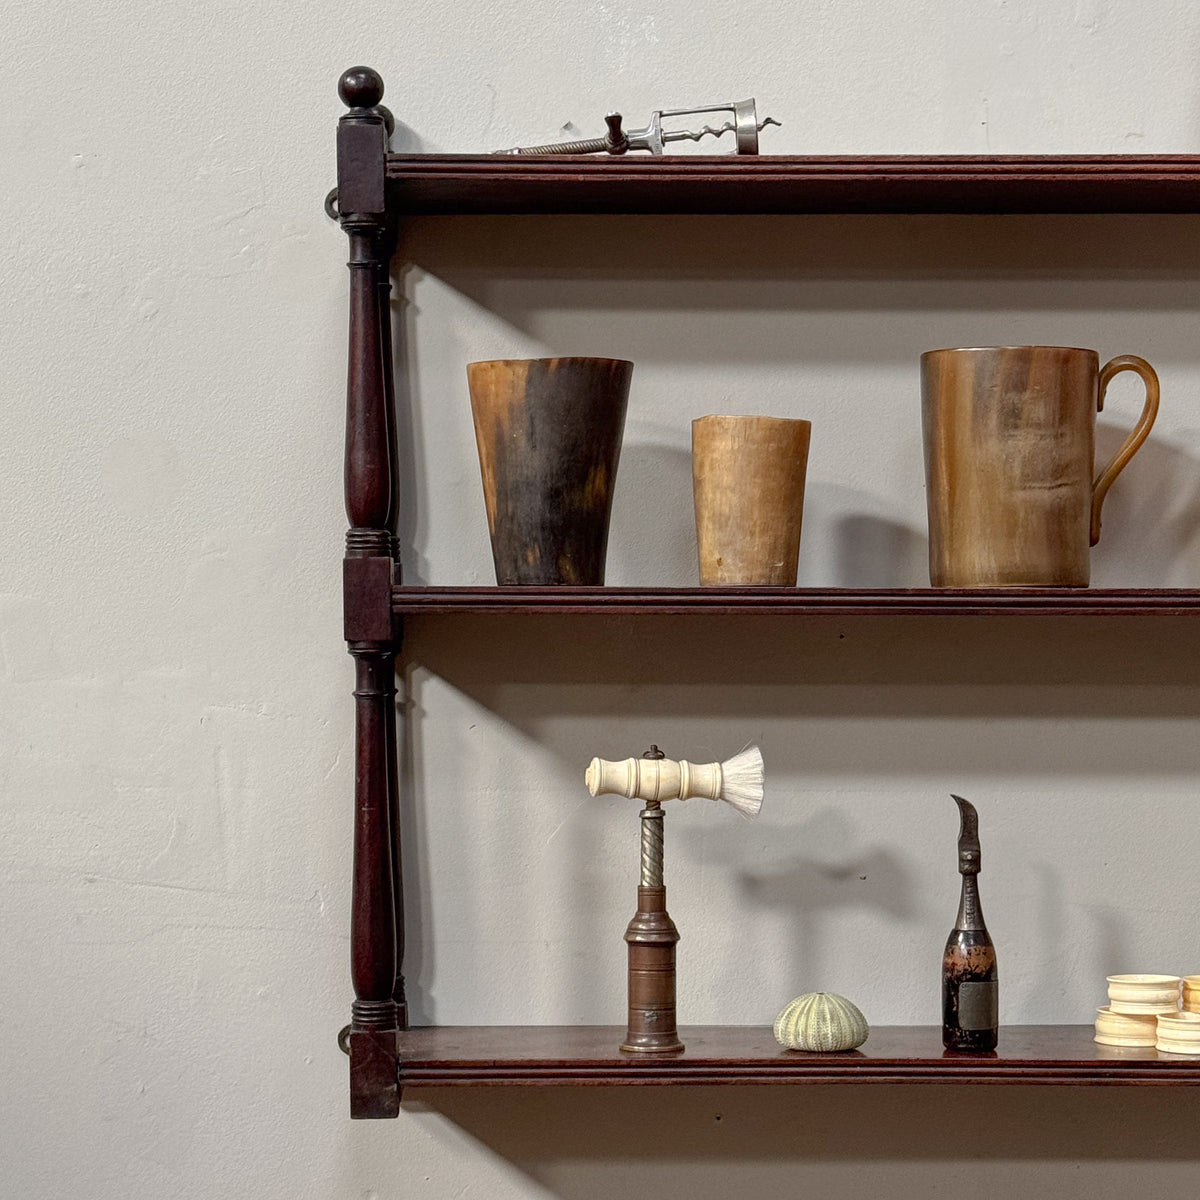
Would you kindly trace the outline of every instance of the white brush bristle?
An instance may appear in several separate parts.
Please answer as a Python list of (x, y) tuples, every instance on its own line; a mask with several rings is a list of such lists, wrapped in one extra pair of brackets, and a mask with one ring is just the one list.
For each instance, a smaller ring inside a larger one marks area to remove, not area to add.
[(720, 797), (745, 816), (753, 817), (761, 810), (764, 793), (764, 767), (762, 755), (757, 746), (750, 746), (721, 765), (722, 773), (722, 785)]

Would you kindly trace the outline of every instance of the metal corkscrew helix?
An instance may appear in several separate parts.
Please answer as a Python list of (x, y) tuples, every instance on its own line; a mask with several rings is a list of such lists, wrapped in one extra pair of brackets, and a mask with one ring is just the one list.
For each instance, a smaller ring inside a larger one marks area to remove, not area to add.
[[(773, 117), (757, 120), (755, 99), (751, 98), (744, 101), (693, 108), (654, 111), (645, 129), (625, 131), (622, 126), (622, 114), (614, 112), (605, 115), (607, 133), (602, 137), (507, 149), (495, 153), (515, 155), (590, 154), (603, 153), (622, 155), (630, 151), (648, 151), (653, 155), (662, 155), (666, 144), (688, 140), (698, 142), (706, 136), (719, 137), (730, 131), (735, 134), (737, 155), (758, 154), (758, 133), (768, 125), (781, 126)], [(732, 113), (732, 119), (719, 126), (707, 124), (697, 131), (685, 129), (662, 129), (663, 118), (668, 118), (725, 112)]]
[[(641, 859), (640, 886), (663, 887), (664, 853), (663, 814), (659, 800), (653, 799), (646, 802), (646, 807), (640, 812), (641, 834)], [(642, 756), (645, 761), (665, 761), (665, 754), (655, 745), (651, 745), (650, 749)]]

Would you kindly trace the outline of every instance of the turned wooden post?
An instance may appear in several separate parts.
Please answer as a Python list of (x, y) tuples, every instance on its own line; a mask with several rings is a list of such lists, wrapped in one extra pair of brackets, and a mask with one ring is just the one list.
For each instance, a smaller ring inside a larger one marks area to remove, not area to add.
[(388, 273), (395, 232), (388, 219), (385, 182), (389, 114), (381, 108), (383, 81), (370, 68), (356, 67), (343, 74), (338, 92), (350, 111), (340, 119), (338, 133), (338, 217), (350, 243), (349, 337), (345, 466), (345, 501), (349, 524), (344, 565), (345, 638), (356, 661), (356, 721), (354, 861), (351, 931), (351, 974), (355, 995), (349, 1039), (352, 1118), (391, 1117), (398, 1115), (397, 1033), (406, 1023), (401, 962), (398, 810), (395, 717), (395, 631), (391, 610), (396, 510), (395, 452)]

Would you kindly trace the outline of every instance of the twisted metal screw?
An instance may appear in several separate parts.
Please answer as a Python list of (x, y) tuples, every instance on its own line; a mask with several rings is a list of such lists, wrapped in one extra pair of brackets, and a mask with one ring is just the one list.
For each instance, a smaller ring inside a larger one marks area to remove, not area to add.
[[(641, 813), (641, 886), (663, 887), (664, 840), (663, 831), (663, 814), (659, 800), (648, 801), (646, 807)], [(666, 755), (654, 743), (642, 757), (651, 760), (662, 760)]]
[(604, 116), (608, 131), (604, 137), (578, 140), (535, 146), (514, 148), (499, 153), (530, 156), (537, 156), (557, 154), (582, 154), (605, 153), (620, 155), (625, 153), (629, 147), (628, 140), (622, 129), (622, 117), (620, 113), (613, 112)]
[(641, 820), (641, 886), (663, 887), (664, 840), (663, 835), (663, 813), (658, 801), (651, 801), (640, 814)]

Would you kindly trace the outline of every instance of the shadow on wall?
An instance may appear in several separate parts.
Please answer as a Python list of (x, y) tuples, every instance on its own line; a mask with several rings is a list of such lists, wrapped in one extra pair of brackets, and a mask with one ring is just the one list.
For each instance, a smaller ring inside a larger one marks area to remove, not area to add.
[[(770, 322), (753, 336), (711, 337), (714, 327), (700, 317), (740, 310), (769, 313), (776, 308), (869, 315), (874, 337), (850, 337), (855, 321), (846, 320), (844, 337), (805, 349), (825, 361), (895, 360), (898, 347), (906, 357), (912, 347), (895, 339), (906, 323), (878, 320), (900, 298), (932, 310), (982, 311), (1011, 325), (1014, 314), (1071, 308), (1098, 315), (1125, 308), (1189, 312), (1196, 308), (1192, 285), (1200, 263), (1199, 217), (1188, 215), (965, 216), (654, 216), (612, 218), (577, 216), (413, 218), (406, 225), (401, 255), (526, 332), (539, 332), (546, 310), (637, 311), (648, 305), (693, 314), (693, 327), (674, 330), (683, 340), (664, 341), (660, 330), (639, 311), (638, 353), (652, 360), (786, 361), (797, 354), (795, 339), (774, 337)], [(1128, 330), (1116, 352), (1147, 353), (1146, 345)]]
[(1151, 1166), (1156, 1183), (1194, 1188), (1200, 1157), (1194, 1131), (1200, 1115), (1200, 1089), (1083, 1089), (1048, 1087), (816, 1087), (505, 1090), (439, 1090), (405, 1102), (401, 1122), (421, 1112), (437, 1112), (560, 1200), (608, 1200), (615, 1196), (654, 1196), (661, 1200), (726, 1200), (730, 1197), (788, 1200), (810, 1193), (826, 1198), (978, 1196), (993, 1200), (1019, 1200), (1056, 1194), (1113, 1200), (1137, 1189)]
[(397, 761), (400, 800), (399, 829), (393, 831), (393, 854), (399, 854), (402, 880), (401, 911), (397, 913), (398, 959), (404, 979), (405, 996), (411, 1021), (428, 1020), (434, 1009), (428, 981), (435, 977), (436, 959), (432, 938), (419, 935), (432, 926), (433, 893), (429, 848), (426, 834), (424, 805), (416, 801), (422, 794), (416, 782), (425, 768), (420, 729), (420, 704), (414, 695), (413, 672), (400, 665), (401, 677), (397, 691)]
[[(1200, 585), (1200, 466), (1192, 455), (1167, 441), (1154, 430), (1109, 491), (1102, 509), (1102, 538), (1092, 550), (1092, 586), (1127, 586), (1130, 577), (1146, 581), (1142, 586), (1193, 587)], [(1097, 473), (1113, 457), (1132, 427), (1138, 408), (1117, 399), (1116, 383), (1096, 429), (1095, 458)], [(1165, 395), (1162, 406), (1192, 404), (1191, 398)]]
[[(555, 353), (619, 354), (641, 364), (712, 366), (906, 365), (915, 384), (919, 352), (940, 346), (1038, 343), (1090, 345), (1107, 352), (1142, 352), (1163, 369), (1168, 358), (1190, 362), (1196, 303), (1194, 282), (1200, 267), (1200, 217), (1075, 215), (990, 218), (941, 216), (673, 217), (582, 217), (416, 218), (408, 223), (400, 256)], [(1190, 340), (1176, 347), (1176, 329)]]
[(416, 317), (407, 298), (406, 282), (409, 271), (406, 267), (398, 280), (394, 280), (388, 312), (392, 335), (392, 364), (395, 389), (393, 443), (396, 459), (397, 538), (402, 551), (405, 583), (419, 584), (430, 583), (424, 558), (417, 548), (425, 544), (429, 500), (428, 489), (422, 485), (423, 474), (417, 469), (423, 458), (422, 447), (426, 445), (420, 407), (416, 402), (416, 377), (418, 371)]
[(1141, 685), (1155, 690), (1153, 712), (1183, 716), (1200, 714), (1200, 697), (1186, 691), (1200, 683), (1200, 627), (1187, 617), (887, 617), (840, 619), (829, 615), (796, 620), (767, 613), (729, 617), (706, 613), (671, 616), (592, 615), (582, 620), (559, 614), (420, 615), (406, 624), (405, 658), (410, 665), (441, 677), (519, 729), (535, 736), (549, 716), (574, 714), (636, 718), (642, 711), (686, 717), (823, 716), (943, 716), (1130, 715), (1130, 696), (1121, 689)]
[(614, 498), (614, 527), (621, 528), (621, 510), (652, 507), (655, 519), (638, 521), (639, 536), (635, 543), (619, 537), (609, 537), (607, 578), (647, 578), (662, 586), (695, 586), (697, 582), (696, 532), (692, 502), (692, 470), (690, 451), (662, 444), (624, 442), (621, 452)]
[(924, 530), (916, 530), (900, 522), (876, 516), (852, 515), (836, 520), (832, 543), (837, 549), (837, 586), (852, 588), (895, 587), (928, 587), (928, 542)]
[[(824, 808), (806, 816), (788, 831), (786, 845), (802, 845), (806, 850), (778, 861), (735, 867), (735, 877), (749, 910), (775, 909), (782, 919), (779, 927), (787, 929), (789, 945), (779, 946), (778, 957), (789, 965), (792, 979), (810, 981), (813, 988), (829, 987), (843, 965), (845, 947), (823, 957), (820, 950), (831, 943), (821, 929), (827, 917), (844, 909), (860, 912), (867, 908), (897, 925), (912, 916), (916, 906), (917, 882), (913, 877), (913, 866), (891, 844), (862, 845), (857, 826), (840, 810)], [(870, 956), (868, 949), (856, 946), (855, 953)]]
[[(1102, 355), (1130, 351), (1147, 355), (1164, 378), (1163, 410), (1179, 426), (1178, 364), (1193, 363), (1200, 219), (1193, 215), (1008, 217), (878, 216), (605, 218), (589, 217), (417, 218), (408, 223), (400, 260), (417, 264), (398, 291), (411, 293), (413, 279), (427, 273), (504, 324), (503, 336), (556, 353), (621, 355), (638, 364), (614, 513), (609, 582), (676, 585), (693, 581), (690, 470), (685, 450), (688, 419), (710, 411), (792, 413), (816, 422), (800, 582), (813, 586), (923, 586), (921, 550), (918, 355), (932, 346), (1043, 343), (1095, 346)], [(1094, 560), (1093, 583), (1105, 586), (1196, 586), (1200, 581), (1200, 472), (1194, 455), (1155, 432), (1107, 501), (1112, 529)], [(399, 384), (402, 542), (410, 582), (424, 582), (428, 504), (446, 504), (436, 481), (417, 475), (413, 447), (424, 445), (428, 412), (445, 403), (445, 379), (426, 397), (418, 381), (416, 325), (409, 314), (396, 335), (410, 355)], [(1099, 424), (1097, 456), (1102, 462), (1135, 415), (1124, 399), (1137, 385), (1122, 378)], [(844, 471), (844, 439), (863, 437), (861, 493), (830, 474)], [(472, 344), (473, 324), (440, 352), (488, 357), (488, 341)], [(444, 447), (454, 474), (475, 469), (472, 446)], [(654, 413), (678, 415), (678, 424), (655, 431), (667, 445), (644, 443)], [(847, 489), (830, 509), (820, 489)], [(481, 581), (490, 581), (490, 563), (473, 563)], [(831, 549), (815, 563), (810, 550), (828, 541)], [(621, 544), (633, 532), (644, 545)]]

